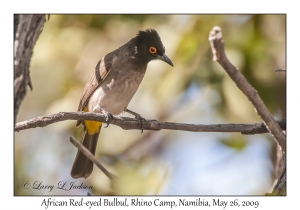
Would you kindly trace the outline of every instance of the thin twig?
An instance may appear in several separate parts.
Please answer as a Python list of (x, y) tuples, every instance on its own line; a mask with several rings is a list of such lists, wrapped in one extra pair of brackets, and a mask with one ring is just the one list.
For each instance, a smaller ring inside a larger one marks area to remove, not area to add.
[(209, 41), (210, 41), (213, 54), (213, 60), (218, 62), (224, 69), (230, 77), (236, 84), (241, 91), (246, 95), (255, 108), (258, 114), (263, 120), (267, 128), (270, 132), (273, 137), (281, 147), (284, 152), (286, 151), (286, 136), (281, 129), (274, 119), (255, 89), (253, 88), (245, 78), (238, 70), (228, 59), (225, 53), (224, 49), (224, 45), (221, 28), (216, 25), (211, 31), (209, 37)]
[(286, 70), (284, 69), (277, 69), (273, 71), (276, 72), (282, 72), (286, 73)]
[[(155, 120), (148, 120), (143, 123), (143, 130), (162, 130), (160, 129), (178, 130), (196, 132), (241, 132), (244, 134), (259, 134), (268, 132), (266, 128), (262, 123), (246, 124), (213, 124), (209, 125), (193, 124), (176, 123), (168, 122), (159, 122)], [(61, 121), (70, 120), (92, 120), (96, 121), (105, 122), (105, 116), (100, 114), (95, 113), (79, 112), (58, 112), (60, 113), (35, 118), (21, 122), (17, 123), (15, 126), (15, 131), (18, 131), (38, 127), (44, 127), (51, 124)], [(140, 130), (139, 121), (133, 118), (121, 117), (114, 117), (110, 122), (110, 123), (118, 126), (125, 130), (134, 130), (132, 129)], [(278, 121), (283, 129), (285, 129), (285, 119)]]
[(108, 171), (95, 157), (92, 153), (81, 144), (78, 142), (72, 137), (70, 137), (70, 140), (72, 144), (76, 147), (90, 160), (105, 174), (108, 178), (112, 180), (114, 178), (116, 178), (116, 176)]

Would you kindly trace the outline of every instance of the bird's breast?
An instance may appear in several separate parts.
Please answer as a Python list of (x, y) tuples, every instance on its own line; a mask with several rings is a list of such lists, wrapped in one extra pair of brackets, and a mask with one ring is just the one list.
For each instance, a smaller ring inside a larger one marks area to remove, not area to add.
[(97, 105), (106, 110), (114, 115), (118, 115), (123, 112), (136, 92), (144, 76), (146, 68), (141, 68), (140, 70), (124, 69), (112, 69), (108, 75), (98, 89), (94, 92), (89, 101), (89, 110), (93, 110), (93, 108)]

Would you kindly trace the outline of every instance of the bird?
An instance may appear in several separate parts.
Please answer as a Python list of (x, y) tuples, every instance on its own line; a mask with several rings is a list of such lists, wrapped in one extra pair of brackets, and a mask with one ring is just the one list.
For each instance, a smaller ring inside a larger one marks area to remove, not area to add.
[[(98, 113), (104, 114), (108, 126), (113, 116), (117, 116), (126, 111), (134, 116), (139, 120), (145, 119), (138, 114), (126, 108), (127, 107), (142, 81), (146, 71), (148, 63), (153, 60), (161, 60), (173, 67), (172, 62), (165, 53), (165, 48), (158, 33), (155, 29), (140, 30), (135, 36), (122, 46), (106, 55), (99, 60), (91, 74), (90, 78), (86, 84), (78, 106), (78, 111)], [(83, 123), (84, 129), (81, 144), (87, 148), (94, 156), (100, 132), (102, 126), (102, 122), (87, 120), (77, 120), (76, 128)], [(71, 170), (71, 177), (75, 179), (82, 178), (88, 178), (93, 170), (93, 162), (78, 150), (76, 157)]]

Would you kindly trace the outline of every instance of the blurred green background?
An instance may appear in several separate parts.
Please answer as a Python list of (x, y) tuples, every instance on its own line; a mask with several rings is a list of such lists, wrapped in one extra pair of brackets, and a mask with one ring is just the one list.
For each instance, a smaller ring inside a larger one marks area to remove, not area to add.
[[(243, 74), (258, 92), (268, 108), (276, 119), (284, 118), (286, 114), (286, 86), (285, 73), (272, 71), (276, 69), (286, 69), (286, 15), (51, 15), (50, 20), (46, 22), (34, 49), (30, 69), (33, 91), (29, 91), (21, 107), (17, 118), (17, 122), (62, 111), (76, 111), (84, 86), (96, 64), (104, 55), (124, 44), (137, 34), (138, 30), (153, 28), (157, 30), (165, 46), (167, 56), (175, 63), (173, 68), (162, 62), (150, 62), (143, 82), (128, 107), (147, 119), (155, 119), (162, 121), (202, 124), (231, 123), (250, 123), (261, 122), (250, 103), (218, 64), (212, 61), (212, 55), (208, 38), (209, 31), (216, 25), (222, 27), (226, 53), (230, 60)], [(96, 167), (88, 179), (73, 180), (70, 176), (70, 172), (77, 149), (68, 141), (71, 135), (80, 141), (83, 128), (75, 128), (75, 121), (64, 121), (41, 128), (30, 129), (15, 133), (14, 186), (16, 195), (85, 195), (88, 191), (96, 195), (259, 195), (264, 194), (271, 189), (274, 179), (274, 155), (277, 151), (269, 134), (246, 136), (236, 133), (196, 133), (180, 131), (145, 131), (142, 135), (139, 130), (125, 131), (113, 124), (101, 131), (96, 156), (108, 169), (120, 178), (113, 183)], [(74, 180), (79, 185), (93, 186), (92, 190), (82, 189), (61, 190), (56, 188), (60, 180), (69, 184)], [(55, 185), (53, 190), (24, 189), (23, 184), (26, 180), (32, 184), (36, 181), (44, 185)]]

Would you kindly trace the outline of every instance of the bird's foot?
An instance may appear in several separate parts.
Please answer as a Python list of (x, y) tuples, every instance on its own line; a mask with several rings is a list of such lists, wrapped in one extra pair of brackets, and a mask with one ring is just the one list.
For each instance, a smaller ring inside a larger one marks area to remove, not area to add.
[(139, 114), (132, 111), (126, 108), (124, 111), (129, 113), (135, 116), (135, 117), (139, 122), (140, 127), (141, 131), (142, 134), (143, 132), (143, 121), (145, 121), (147, 120), (139, 115)]
[(105, 127), (106, 129), (109, 125), (111, 120), (114, 118), (112, 114), (105, 110), (106, 111), (101, 112), (105, 115), (107, 125)]
[(107, 124), (105, 128), (107, 128), (109, 125), (111, 121), (114, 117), (111, 113), (104, 109), (99, 107), (98, 105), (94, 110), (95, 111), (98, 113), (100, 113), (104, 115), (105, 117), (106, 124)]

